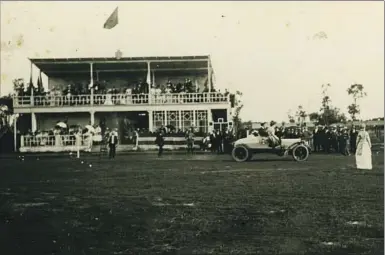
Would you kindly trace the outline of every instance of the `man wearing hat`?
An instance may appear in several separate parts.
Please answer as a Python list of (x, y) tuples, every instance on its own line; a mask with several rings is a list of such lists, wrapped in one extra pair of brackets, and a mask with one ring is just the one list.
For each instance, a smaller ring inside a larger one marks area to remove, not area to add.
[(355, 126), (353, 125), (351, 130), (350, 133), (350, 151), (353, 153), (357, 152), (356, 151), (356, 143), (358, 132)]
[(113, 131), (112, 131), (109, 137), (108, 142), (110, 151), (109, 152), (109, 158), (115, 158), (116, 152), (116, 147), (118, 143), (118, 139), (117, 128)]
[(324, 131), (324, 132), (322, 144), (323, 147), (325, 152), (328, 153), (330, 153), (331, 143), (332, 138), (332, 134), (327, 126), (326, 128), (325, 126)]
[(341, 133), (340, 146), (340, 150), (342, 154), (346, 156), (350, 156), (349, 147), (349, 143), (350, 139), (349, 134), (347, 127), (343, 127)]
[(312, 133), (313, 133), (313, 142), (314, 150), (315, 152), (319, 152), (321, 149), (320, 134), (321, 130), (319, 129), (322, 129), (322, 126), (318, 125), (319, 126), (316, 126)]
[(334, 124), (332, 127), (331, 125), (331, 147), (333, 148), (334, 152), (338, 152), (340, 151), (338, 147), (338, 137), (337, 128)]
[(263, 137), (266, 137), (268, 135), (266, 129), (265, 123), (261, 123), (261, 126), (258, 130), (259, 135)]

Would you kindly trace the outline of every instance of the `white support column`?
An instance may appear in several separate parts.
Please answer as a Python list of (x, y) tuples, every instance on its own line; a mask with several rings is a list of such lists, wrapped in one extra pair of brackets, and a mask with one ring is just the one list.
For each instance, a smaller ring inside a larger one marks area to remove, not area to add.
[(94, 97), (94, 90), (93, 85), (94, 87), (93, 72), (93, 63), (90, 63), (90, 81), (91, 93), (90, 104), (93, 105)]
[(179, 117), (179, 124), (178, 122), (179, 129), (183, 130), (182, 129), (182, 111), (180, 110), (178, 111)]
[(233, 130), (234, 132), (234, 126), (231, 109), (230, 107), (226, 109), (227, 113), (227, 123), (230, 124), (231, 122), (231, 127), (229, 124), (228, 126), (228, 130)]
[[(213, 110), (209, 109), (207, 111), (208, 131), (211, 132), (213, 131), (213, 124), (212, 111)], [(211, 126), (210, 124), (211, 122)]]
[(212, 86), (211, 81), (211, 69), (210, 58), (207, 62), (208, 76), (208, 90), (210, 94)]
[(167, 124), (167, 112), (165, 109), (164, 114), (164, 125), (166, 128)]
[(153, 111), (148, 111), (149, 123), (149, 131), (151, 132), (155, 131), (153, 129)]
[[(31, 85), (33, 84), (30, 84), (27, 86), (31, 88), (30, 103), (30, 105), (33, 106), (34, 104), (34, 86)], [(30, 65), (30, 82), (33, 82), (33, 65), (31, 60)]]
[(193, 126), (195, 132), (197, 126), (196, 121), (196, 110), (193, 110)]
[(90, 122), (92, 126), (95, 124), (95, 112), (94, 111), (90, 111)]
[(37, 129), (37, 124), (36, 115), (33, 111), (31, 114), (31, 128), (32, 132), (35, 132)]
[[(14, 152), (17, 152), (17, 119), (15, 116), (14, 121)], [(23, 140), (23, 136), (21, 136), (21, 140)]]
[(148, 84), (148, 100), (151, 105), (152, 100), (151, 93), (151, 85), (152, 81), (151, 76), (151, 67), (150, 63), (152, 62), (148, 61), (147, 64), (147, 77), (146, 81)]

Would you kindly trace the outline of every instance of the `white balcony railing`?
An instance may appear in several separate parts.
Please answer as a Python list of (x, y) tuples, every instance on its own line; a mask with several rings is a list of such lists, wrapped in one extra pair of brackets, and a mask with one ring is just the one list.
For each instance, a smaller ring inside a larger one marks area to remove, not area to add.
[(77, 95), (71, 96), (49, 95), (46, 96), (22, 96), (14, 97), (14, 102), (13, 100), (14, 107), (29, 107), (33, 106), (40, 107), (53, 107), (70, 106), (91, 105), (91, 95)]
[(138, 94), (134, 95), (124, 94), (95, 94), (94, 97), (93, 104), (96, 105), (121, 105), (142, 104), (148, 104), (149, 102), (149, 95), (147, 94)]
[(209, 103), (225, 103), (229, 102), (229, 96), (219, 93), (213, 92), (215, 93), (181, 93), (175, 94), (171, 93), (167, 94), (158, 94), (152, 95), (151, 99), (151, 103), (154, 104), (186, 104)]
[(48, 146), (59, 147), (68, 147), (87, 146), (89, 142), (89, 135), (81, 135), (78, 139), (78, 143), (75, 135), (23, 135), (25, 136), (21, 136), (21, 147), (29, 147), (27, 148), (36, 147)]
[(14, 107), (52, 107), (73, 106), (96, 105), (94, 106), (111, 105), (121, 105), (144, 104), (180, 104), (215, 103), (230, 103), (229, 95), (225, 95), (221, 93), (212, 92), (210, 93), (180, 93), (176, 94), (172, 93), (168, 94), (136, 94), (132, 95), (126, 94), (94, 94), (92, 98), (91, 94), (85, 95), (80, 95), (64, 96), (58, 95), (36, 96), (15, 96), (13, 101)]

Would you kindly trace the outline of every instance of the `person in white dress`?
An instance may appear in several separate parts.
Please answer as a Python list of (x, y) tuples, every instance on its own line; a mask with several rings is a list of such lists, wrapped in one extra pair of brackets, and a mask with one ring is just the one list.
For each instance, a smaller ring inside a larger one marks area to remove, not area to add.
[(95, 126), (95, 135), (93, 137), (93, 141), (96, 142), (100, 142), (102, 141), (101, 128), (100, 126), (96, 125)]
[(163, 103), (163, 100), (161, 96), (162, 91), (160, 86), (158, 85), (155, 90), (155, 100), (156, 104), (160, 104)]
[(127, 88), (125, 92), (126, 100), (126, 104), (132, 104), (132, 90), (131, 88)]
[(82, 133), (80, 129), (75, 133), (75, 138), (74, 151), (79, 151), (82, 145)]
[(356, 160), (356, 165), (357, 169), (362, 170), (371, 170), (372, 168), (372, 159), (371, 146), (371, 142), (370, 137), (368, 133), (365, 129), (365, 125), (361, 125), (360, 130), (357, 137), (356, 144), (356, 152), (355, 156)]
[(86, 142), (87, 146), (86, 150), (87, 152), (91, 152), (92, 151), (93, 141), (93, 132), (89, 130), (86, 135), (87, 135), (86, 138)]
[(104, 105), (113, 105), (112, 98), (112, 92), (109, 90), (106, 95), (106, 99), (104, 103)]
[(270, 145), (274, 148), (275, 147), (279, 145), (279, 139), (275, 134), (275, 128), (276, 122), (272, 121), (270, 123), (270, 127), (267, 128), (268, 137)]
[(59, 129), (55, 129), (54, 131), (55, 141), (55, 146), (57, 147), (61, 147), (63, 146), (61, 134), (60, 136), (60, 132), (61, 133)]

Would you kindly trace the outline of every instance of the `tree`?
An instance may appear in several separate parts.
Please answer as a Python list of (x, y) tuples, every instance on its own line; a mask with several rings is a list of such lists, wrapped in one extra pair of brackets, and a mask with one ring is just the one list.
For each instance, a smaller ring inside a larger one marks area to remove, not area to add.
[(252, 121), (247, 121), (242, 123), (243, 128), (251, 129), (252, 127)]
[(318, 123), (316, 122), (319, 122), (320, 116), (321, 115), (317, 112), (312, 112), (314, 113), (310, 113), (309, 116), (310, 121)]
[(330, 114), (329, 110), (330, 110), (331, 99), (328, 93), (328, 89), (332, 86), (329, 84), (323, 84), (322, 87), (322, 100), (320, 112), (321, 117), (322, 121), (319, 121), (326, 125), (328, 125), (328, 117)]
[(360, 108), (358, 102), (358, 100), (368, 95), (366, 94), (368, 93), (364, 92), (364, 86), (361, 84), (353, 84), (347, 89), (348, 95), (351, 95), (353, 99), (353, 103), (352, 104), (348, 106), (348, 112), (351, 116), (352, 120), (354, 121), (356, 120), (356, 116), (360, 114)]
[(14, 79), (13, 82), (13, 87), (14, 91), (17, 96), (22, 96), (24, 93), (25, 88), (24, 79), (20, 78), (16, 79)]
[(311, 121), (316, 122), (317, 122), (322, 125), (328, 125), (336, 123), (341, 123), (346, 122), (347, 118), (346, 117), (343, 113), (341, 113), (339, 108), (332, 106), (331, 102), (332, 102), (330, 97), (328, 91), (331, 86), (330, 84), (323, 84), (322, 87), (322, 96), (321, 107), (319, 113), (315, 112), (311, 113), (309, 116)]

